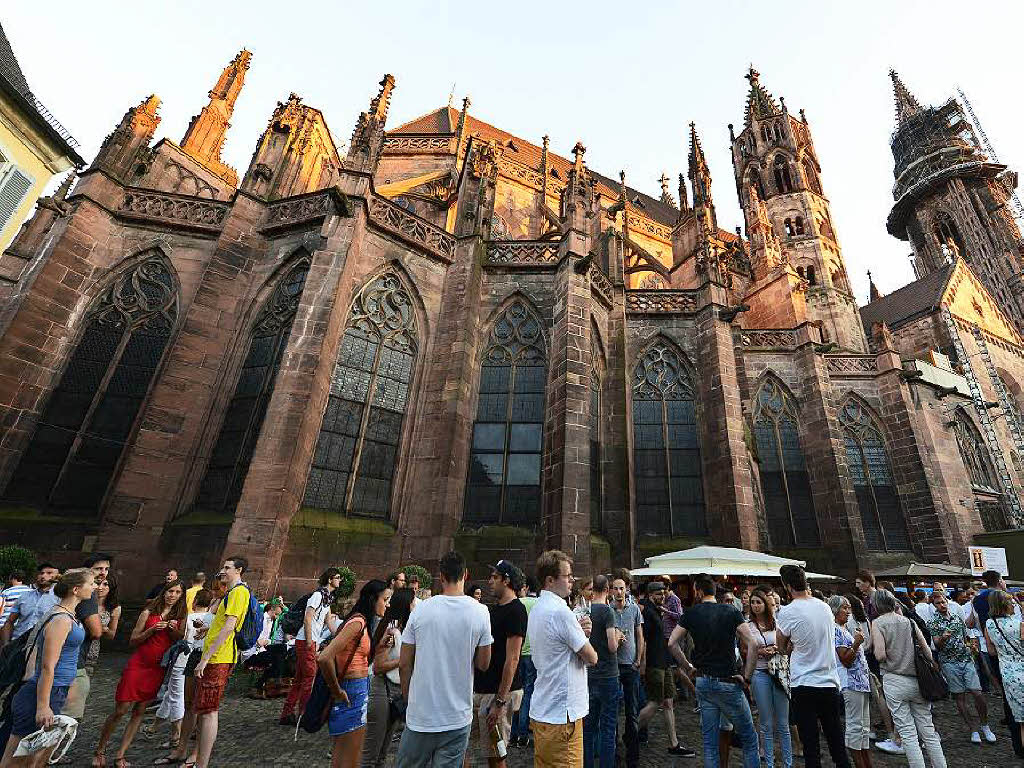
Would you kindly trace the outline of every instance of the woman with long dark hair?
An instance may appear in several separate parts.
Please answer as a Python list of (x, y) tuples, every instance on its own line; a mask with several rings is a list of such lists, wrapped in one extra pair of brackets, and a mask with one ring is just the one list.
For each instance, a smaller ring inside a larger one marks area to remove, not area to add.
[(384, 616), (392, 592), (383, 580), (374, 579), (367, 582), (362, 588), (355, 606), (346, 616), (343, 625), (328, 645), (319, 654), (318, 665), (333, 699), (328, 721), (328, 730), (333, 739), (332, 768), (354, 768), (358, 766), (366, 731), (369, 688), (369, 666), (375, 650), (369, 627), (372, 618)]
[(90, 643), (85, 658), (85, 668), (91, 677), (94, 673), (101, 649), (101, 640), (112, 640), (116, 635), (121, 613), (121, 607), (119, 603), (117, 582), (113, 574), (108, 574), (105, 580), (97, 584), (94, 594), (97, 600), (99, 610), (98, 614), (103, 631), (101, 637), (93, 639)]
[(136, 649), (123, 670), (115, 695), (115, 709), (104, 722), (93, 760), (93, 766), (105, 766), (105, 748), (119, 720), (131, 711), (131, 717), (124, 731), (116, 758), (118, 768), (128, 765), (125, 754), (137, 732), (149, 703), (156, 697), (167, 671), (160, 665), (165, 651), (184, 635), (186, 612), (183, 584), (179, 579), (165, 584), (158, 594), (147, 605), (140, 615), (134, 627), (129, 641)]
[(393, 732), (398, 720), (391, 717), (391, 701), (401, 699), (401, 690), (398, 668), (402, 634), (410, 617), (415, 595), (411, 589), (401, 588), (392, 594), (388, 608), (374, 629), (371, 642), (374, 649), (366, 732), (362, 753), (362, 768), (382, 768), (385, 763)]
[(67, 571), (52, 589), (59, 601), (39, 623), (30, 640), (31, 645), (25, 670), (32, 673), (14, 695), (11, 704), (11, 733), (3, 753), (2, 766), (16, 765), (45, 766), (54, 748), (42, 749), (30, 758), (14, 758), (13, 754), (22, 738), (38, 729), (51, 728), (55, 716), (59, 714), (75, 676), (79, 651), (85, 639), (85, 629), (75, 616), (75, 610), (81, 601), (90, 599), (95, 587), (92, 569), (81, 568)]
[(753, 639), (747, 650), (744, 676), (748, 681), (757, 704), (760, 729), (764, 748), (764, 759), (767, 764), (774, 765), (774, 745), (776, 736), (781, 747), (783, 768), (791, 768), (793, 761), (792, 743), (789, 725), (788, 667), (779, 664), (780, 653), (777, 643), (774, 600), (764, 591), (756, 588), (749, 597), (751, 635)]

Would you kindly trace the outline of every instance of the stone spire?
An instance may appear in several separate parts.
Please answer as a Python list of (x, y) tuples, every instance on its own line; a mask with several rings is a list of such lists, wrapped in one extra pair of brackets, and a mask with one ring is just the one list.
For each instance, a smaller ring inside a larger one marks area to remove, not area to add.
[(748, 127), (754, 119), (763, 119), (777, 114), (780, 110), (771, 94), (760, 84), (758, 71), (751, 65), (745, 78), (750, 82), (750, 88), (747, 95), (745, 114), (745, 123)]
[(869, 301), (873, 302), (883, 297), (882, 295), (873, 281), (872, 275), (870, 270), (868, 270), (867, 274), (869, 281)]
[(689, 210), (689, 205), (687, 189), (684, 174), (679, 172), (678, 181), (679, 207), (681, 211), (685, 211)]
[(774, 230), (765, 204), (760, 198), (756, 186), (751, 185), (749, 192), (748, 220), (747, 231), (751, 249), (751, 262), (755, 276), (758, 280), (768, 275), (785, 263), (780, 241)]
[(350, 169), (372, 173), (383, 144), (385, 126), (392, 92), (395, 85), (395, 78), (387, 73), (380, 82), (380, 88), (377, 95), (371, 100), (368, 110), (360, 114), (353, 132), (346, 160), (346, 164)]
[(77, 171), (73, 170), (68, 173), (68, 174), (62, 181), (52, 196), (53, 200), (61, 202), (65, 201), (70, 190), (77, 177)]
[(693, 122), (690, 122), (690, 131), (689, 174), (693, 190), (693, 209), (705, 218), (705, 224), (711, 234), (717, 232), (717, 222), (714, 206), (711, 195), (711, 176), (703, 150)]
[(922, 111), (921, 105), (901, 80), (895, 69), (890, 69), (889, 74), (893, 84), (897, 123), (898, 126), (903, 124), (910, 117)]
[(550, 169), (549, 166), (549, 136), (545, 134), (542, 138), (542, 144), (540, 166), (540, 171), (542, 178), (542, 195), (541, 199), (542, 205), (546, 205), (549, 182)]
[(676, 206), (676, 202), (669, 191), (669, 183), (670, 179), (664, 171), (659, 179), (661, 190), (660, 201), (675, 208)]
[(209, 93), (209, 103), (199, 114), (193, 117), (181, 143), (181, 148), (197, 161), (233, 186), (238, 186), (237, 172), (221, 160), (221, 152), (237, 98), (243, 86), (246, 72), (250, 66), (251, 52), (243, 48), (223, 70), (215, 86)]
[(157, 113), (160, 105), (160, 99), (154, 95), (150, 95), (137, 106), (130, 108), (117, 126), (104, 140), (90, 168), (101, 169), (112, 177), (125, 184), (130, 184), (147, 172), (152, 162), (153, 156), (149, 146), (160, 120)]

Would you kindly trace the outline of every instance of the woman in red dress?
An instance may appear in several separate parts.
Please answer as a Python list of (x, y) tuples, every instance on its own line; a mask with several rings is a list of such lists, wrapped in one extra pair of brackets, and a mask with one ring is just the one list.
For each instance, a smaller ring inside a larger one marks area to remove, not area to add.
[(161, 591), (142, 611), (131, 634), (130, 643), (136, 649), (124, 668), (115, 696), (116, 707), (104, 723), (92, 762), (92, 766), (105, 766), (105, 748), (119, 720), (131, 710), (131, 717), (125, 729), (116, 758), (117, 768), (127, 768), (131, 765), (125, 758), (125, 754), (139, 728), (148, 704), (156, 697), (164, 678), (166, 670), (160, 663), (167, 649), (184, 635), (186, 608), (182, 581), (176, 580), (166, 584)]

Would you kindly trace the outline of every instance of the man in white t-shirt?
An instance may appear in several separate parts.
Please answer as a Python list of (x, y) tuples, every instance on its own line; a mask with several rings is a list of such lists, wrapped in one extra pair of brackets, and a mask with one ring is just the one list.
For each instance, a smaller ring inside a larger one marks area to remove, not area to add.
[(465, 559), (458, 552), (450, 552), (440, 559), (441, 593), (421, 602), (412, 613), (403, 633), (399, 664), (402, 693), (407, 703), (406, 722), (397, 757), (397, 768), (457, 768), (462, 765), (468, 745), (473, 716), (473, 669), (486, 670), (489, 666), (493, 641), (487, 607), (463, 593), (467, 571)]
[(780, 577), (791, 598), (791, 602), (779, 610), (776, 617), (777, 643), (781, 652), (790, 652), (790, 678), (791, 708), (804, 749), (806, 768), (819, 768), (821, 764), (818, 723), (824, 733), (832, 760), (838, 768), (851, 768), (845, 744), (840, 687), (834, 644), (835, 620), (829, 606), (811, 595), (803, 568), (795, 565), (785, 565), (780, 568)]
[(572, 589), (572, 560), (560, 550), (550, 550), (539, 556), (536, 565), (536, 574), (542, 588), (539, 598), (529, 614), (527, 633), (537, 674), (529, 713), (534, 735), (534, 768), (552, 768), (559, 766), (583, 767), (583, 720), (589, 710), (589, 696), (586, 666), (597, 664), (598, 654), (587, 640), (591, 627), (590, 616), (575, 616), (565, 602)]
[(329, 568), (321, 574), (318, 589), (308, 596), (303, 617), (303, 624), (295, 638), (296, 672), (279, 720), (279, 724), (291, 726), (296, 724), (296, 710), (301, 714), (304, 710), (311, 692), (317, 669), (317, 656), (325, 622), (329, 614), (333, 596), (341, 583), (341, 574), (338, 568)]

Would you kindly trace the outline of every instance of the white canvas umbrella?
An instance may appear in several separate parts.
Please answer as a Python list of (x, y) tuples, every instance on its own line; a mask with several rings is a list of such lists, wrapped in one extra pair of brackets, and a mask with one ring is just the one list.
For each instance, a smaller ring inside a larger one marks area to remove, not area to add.
[[(806, 561), (780, 557), (764, 553), (736, 548), (711, 546), (699, 546), (693, 548), (650, 557), (645, 560), (645, 567), (631, 570), (631, 576), (652, 576), (667, 575), (672, 576), (706, 574), (714, 576), (741, 576), (778, 578), (780, 566), (790, 564), (805, 567)], [(808, 573), (808, 578), (814, 580), (841, 580), (836, 577), (824, 574)]]

